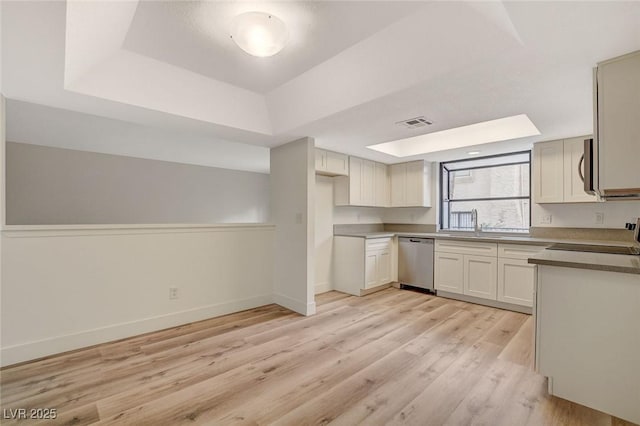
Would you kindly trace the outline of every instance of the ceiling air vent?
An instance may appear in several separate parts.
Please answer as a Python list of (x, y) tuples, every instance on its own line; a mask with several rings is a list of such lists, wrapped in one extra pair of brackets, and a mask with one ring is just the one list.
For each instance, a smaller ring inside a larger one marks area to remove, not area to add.
[(431, 120), (426, 119), (424, 116), (419, 116), (421, 117), (417, 117), (397, 122), (396, 123), (396, 124), (404, 127), (413, 129), (414, 128), (419, 128), (434, 124)]

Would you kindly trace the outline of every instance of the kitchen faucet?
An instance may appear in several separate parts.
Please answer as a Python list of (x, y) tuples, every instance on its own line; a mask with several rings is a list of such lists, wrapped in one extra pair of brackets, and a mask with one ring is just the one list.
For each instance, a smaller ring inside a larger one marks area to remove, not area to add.
[(473, 208), (471, 212), (474, 225), (474, 233), (478, 236), (481, 230), (481, 229), (478, 222), (478, 214), (477, 209)]

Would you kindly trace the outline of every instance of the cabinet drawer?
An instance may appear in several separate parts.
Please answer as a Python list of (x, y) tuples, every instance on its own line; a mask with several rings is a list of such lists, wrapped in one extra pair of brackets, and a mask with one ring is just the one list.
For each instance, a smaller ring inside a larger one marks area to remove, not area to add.
[(382, 238), (366, 239), (366, 251), (368, 252), (372, 250), (391, 250), (391, 237), (386, 237)]
[(537, 254), (548, 246), (521, 245), (517, 244), (498, 244), (498, 257), (502, 258), (519, 259), (527, 259)]
[(497, 256), (497, 243), (472, 242), (445, 240), (436, 240), (435, 249), (438, 252), (444, 252), (466, 254), (486, 256)]

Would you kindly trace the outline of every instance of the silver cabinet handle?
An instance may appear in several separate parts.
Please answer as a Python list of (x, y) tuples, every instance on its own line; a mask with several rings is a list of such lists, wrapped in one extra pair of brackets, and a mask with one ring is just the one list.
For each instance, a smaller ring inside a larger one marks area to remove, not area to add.
[(584, 154), (582, 154), (580, 159), (578, 163), (578, 173), (583, 183), (584, 181), (584, 177), (582, 169), (583, 168), (584, 158)]

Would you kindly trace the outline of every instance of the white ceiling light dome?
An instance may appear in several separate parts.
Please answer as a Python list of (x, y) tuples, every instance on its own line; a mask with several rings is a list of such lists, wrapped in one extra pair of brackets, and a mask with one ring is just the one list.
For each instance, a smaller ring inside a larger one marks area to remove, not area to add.
[(259, 57), (267, 57), (275, 55), (283, 49), (288, 39), (288, 33), (287, 28), (283, 21), (277, 17), (268, 13), (255, 11), (243, 13), (235, 17), (232, 23), (231, 36), (235, 43), (243, 50), (251, 55)]

